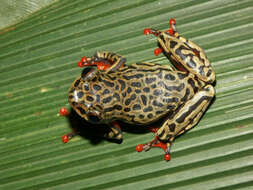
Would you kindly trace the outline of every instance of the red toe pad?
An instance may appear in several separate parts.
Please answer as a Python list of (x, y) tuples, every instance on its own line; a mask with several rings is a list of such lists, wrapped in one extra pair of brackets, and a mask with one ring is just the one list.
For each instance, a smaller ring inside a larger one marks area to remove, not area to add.
[(157, 56), (164, 51), (163, 50), (162, 48), (157, 48), (154, 50), (154, 54)]

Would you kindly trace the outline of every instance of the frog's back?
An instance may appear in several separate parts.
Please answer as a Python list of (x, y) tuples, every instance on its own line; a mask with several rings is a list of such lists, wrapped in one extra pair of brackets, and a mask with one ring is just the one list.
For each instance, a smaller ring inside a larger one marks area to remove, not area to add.
[(173, 71), (170, 66), (148, 63), (136, 63), (128, 67), (120, 69), (115, 75), (120, 86), (122, 87), (123, 81), (125, 88), (121, 88), (120, 91), (112, 93), (114, 94), (119, 92), (122, 98), (120, 104), (123, 105), (123, 112), (119, 112), (119, 118), (124, 120), (129, 123), (141, 124), (145, 124), (150, 123), (157, 120), (170, 112), (172, 113), (181, 104), (191, 98), (191, 91), (193, 90), (187, 88), (188, 79), (194, 76), (178, 71)]

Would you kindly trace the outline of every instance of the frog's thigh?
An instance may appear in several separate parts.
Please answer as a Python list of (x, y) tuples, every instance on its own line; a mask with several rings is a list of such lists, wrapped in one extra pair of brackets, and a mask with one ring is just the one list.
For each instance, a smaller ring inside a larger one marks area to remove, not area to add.
[(197, 124), (203, 114), (207, 108), (215, 94), (215, 91), (212, 85), (208, 85), (202, 89), (197, 93), (195, 94), (193, 98), (189, 100), (174, 113), (173, 117), (168, 119), (159, 130), (158, 130), (156, 135), (162, 140), (170, 141), (170, 142), (174, 140), (174, 139), (177, 135), (181, 134), (190, 129)]

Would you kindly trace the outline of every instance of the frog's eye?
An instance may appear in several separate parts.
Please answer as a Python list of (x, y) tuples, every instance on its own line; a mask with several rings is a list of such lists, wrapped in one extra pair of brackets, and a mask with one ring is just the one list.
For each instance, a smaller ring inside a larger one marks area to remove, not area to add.
[(81, 77), (83, 80), (87, 80), (85, 79), (91, 80), (93, 77), (96, 70), (96, 68), (92, 67), (85, 67), (82, 72)]
[(81, 76), (84, 80), (88, 74), (92, 69), (91, 67), (85, 67), (82, 72)]

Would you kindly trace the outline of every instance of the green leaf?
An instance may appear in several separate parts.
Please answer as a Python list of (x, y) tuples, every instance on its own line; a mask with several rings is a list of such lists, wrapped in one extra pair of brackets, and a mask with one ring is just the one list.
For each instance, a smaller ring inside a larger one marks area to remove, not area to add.
[[(42, 9), (21, 22), (0, 31), (0, 167), (0, 189), (108, 189), (112, 190), (121, 189), (246, 189), (252, 188), (253, 164), (253, 143), (252, 139), (253, 127), (253, 11), (251, 0), (187, 0), (183, 1), (171, 0), (139, 0), (135, 1), (113, 0), (80, 0), (74, 1), (62, 0)], [(162, 56), (155, 57), (152, 52), (157, 46), (153, 38), (143, 35), (143, 28), (151, 27), (163, 30), (168, 29), (168, 20), (175, 16), (180, 34), (200, 45), (206, 52), (216, 72), (216, 99), (199, 123), (195, 128), (176, 139), (171, 152), (172, 160), (168, 162), (163, 161), (163, 153), (159, 148), (143, 153), (136, 153), (135, 146), (140, 143), (146, 143), (153, 138), (152, 133), (139, 133), (124, 132), (124, 142), (120, 144), (104, 141), (94, 144), (89, 139), (77, 137), (67, 144), (61, 143), (61, 136), (70, 131), (70, 125), (67, 119), (57, 114), (60, 107), (65, 106), (69, 107), (67, 97), (69, 87), (81, 70), (75, 64), (83, 56), (91, 56), (96, 50), (105, 50), (119, 53), (127, 58), (129, 64), (142, 61), (169, 64), (168, 60)]]

